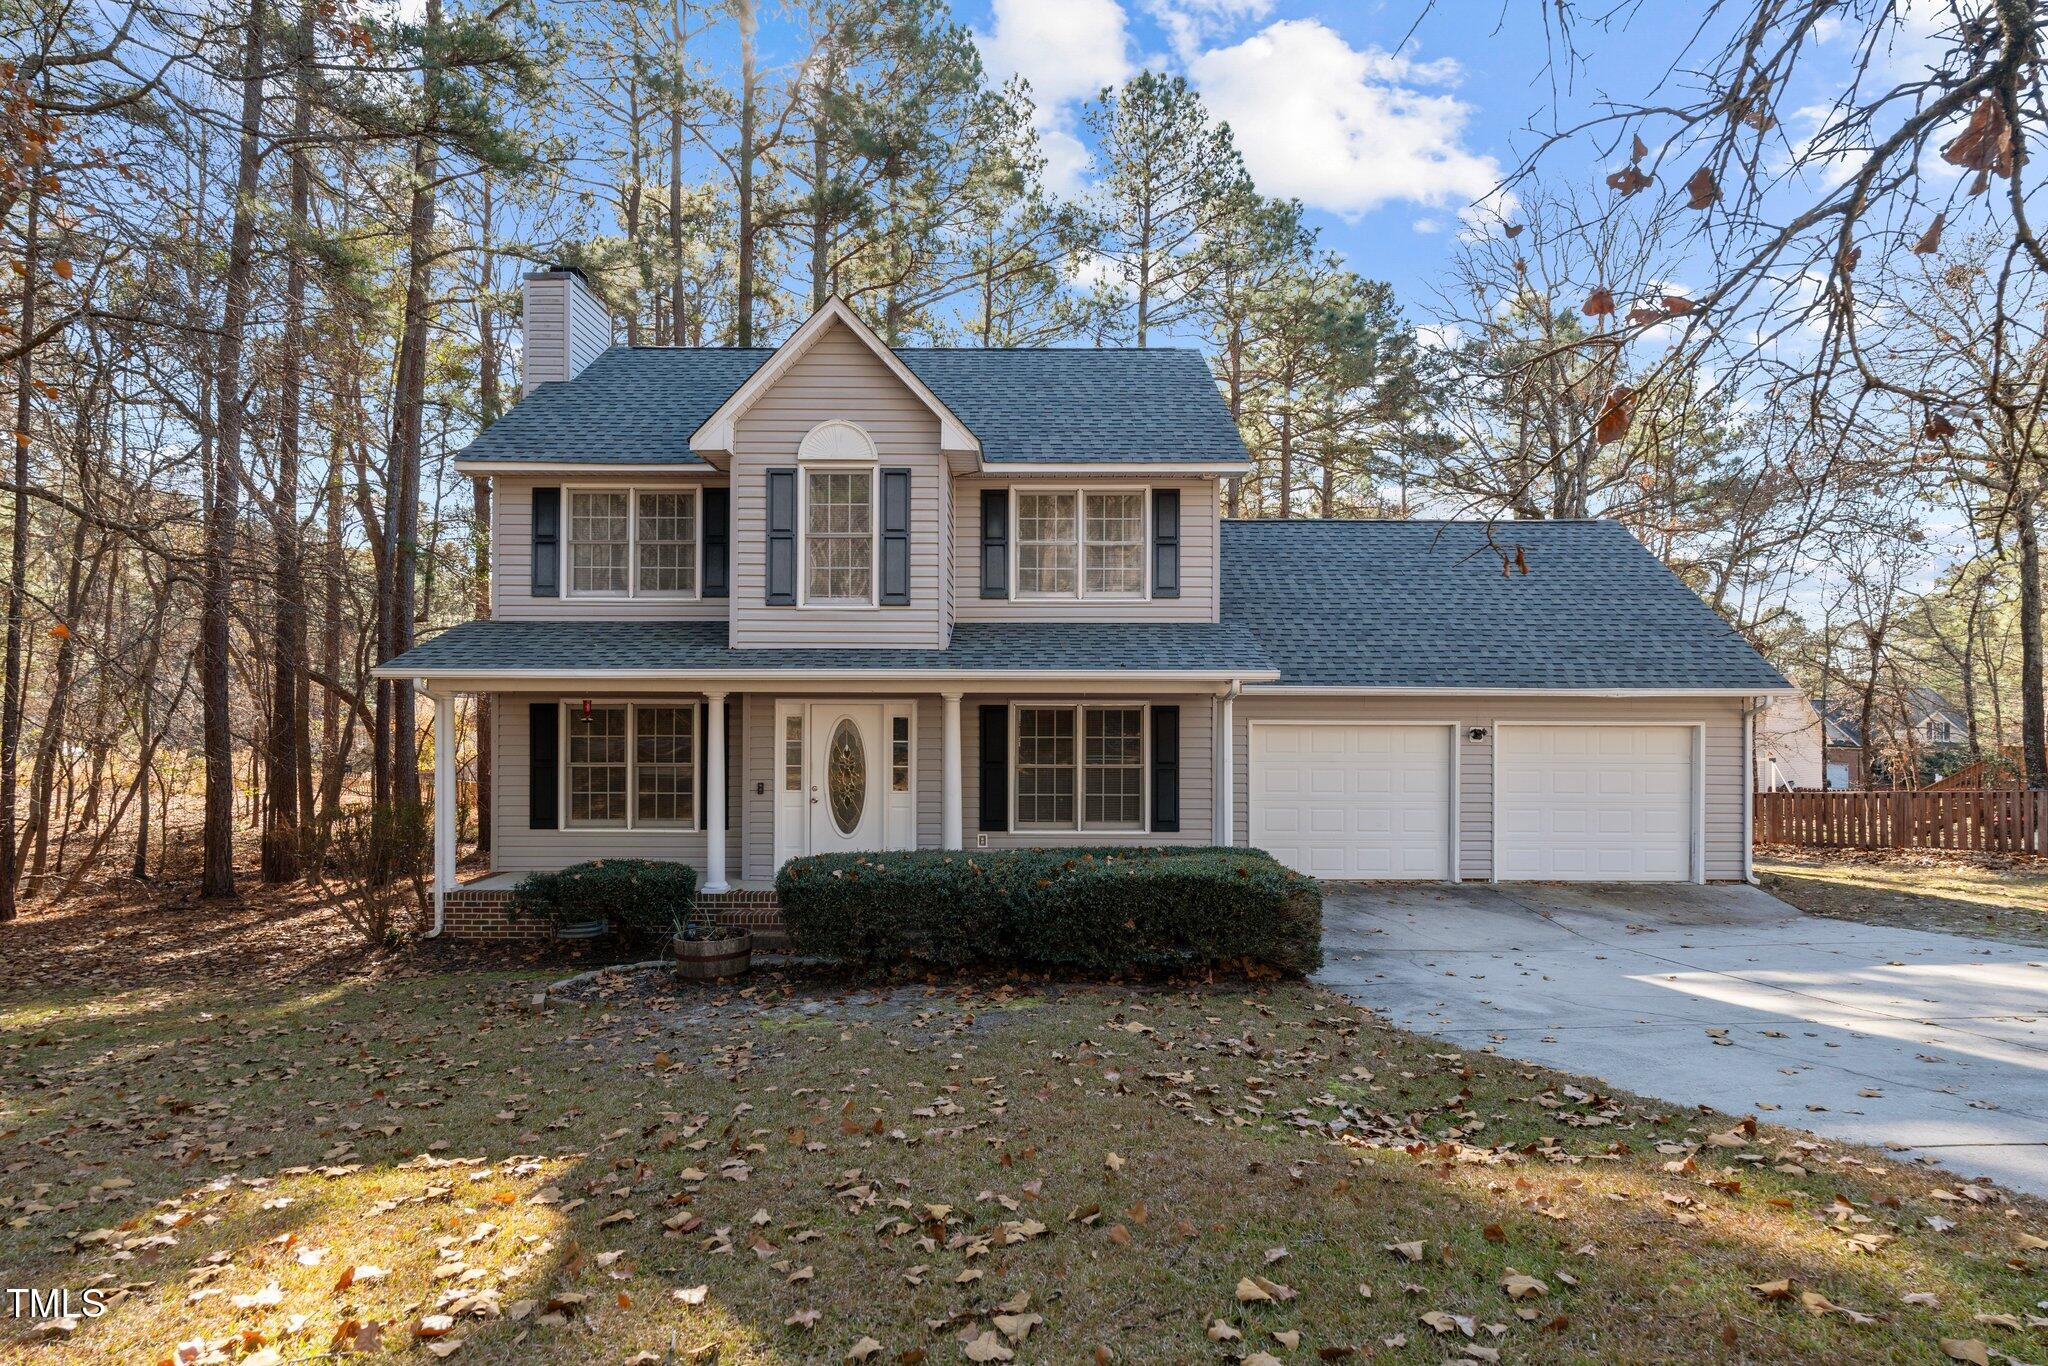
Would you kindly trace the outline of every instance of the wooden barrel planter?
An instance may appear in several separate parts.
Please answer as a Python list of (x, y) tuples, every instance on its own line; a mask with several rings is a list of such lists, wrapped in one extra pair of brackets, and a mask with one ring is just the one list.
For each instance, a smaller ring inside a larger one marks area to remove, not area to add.
[(749, 970), (751, 955), (751, 936), (748, 932), (728, 930), (721, 937), (690, 939), (677, 936), (673, 941), (678, 977), (688, 980), (709, 980), (740, 976)]

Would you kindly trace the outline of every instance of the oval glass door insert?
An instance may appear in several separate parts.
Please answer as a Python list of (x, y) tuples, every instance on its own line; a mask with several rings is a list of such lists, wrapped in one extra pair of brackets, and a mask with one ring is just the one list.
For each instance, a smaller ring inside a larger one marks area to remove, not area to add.
[(867, 791), (866, 759), (859, 728), (851, 718), (842, 718), (833, 731), (828, 752), (828, 799), (834, 823), (840, 834), (851, 836), (859, 826), (864, 810)]

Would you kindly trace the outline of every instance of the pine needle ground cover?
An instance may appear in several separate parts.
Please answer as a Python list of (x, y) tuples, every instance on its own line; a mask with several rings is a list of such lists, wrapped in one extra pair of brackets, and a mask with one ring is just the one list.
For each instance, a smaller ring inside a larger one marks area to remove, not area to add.
[(875, 985), (759, 974), (744, 990), (687, 988), (641, 973), (535, 1010), (531, 975), (459, 973), (301, 988), (12, 997), (0, 1009), (0, 1255), (10, 1285), (101, 1291), (112, 1303), (98, 1318), (0, 1320), (0, 1356), (21, 1361), (266, 1363), (318, 1357), (516, 1362), (1571, 1360), (2039, 1361), (2048, 1356), (2048, 1212), (2041, 1204), (1789, 1131), (1604, 1092), (1599, 1084), (1393, 1031), (1316, 987), (1294, 984), (1124, 988), (1009, 982)]

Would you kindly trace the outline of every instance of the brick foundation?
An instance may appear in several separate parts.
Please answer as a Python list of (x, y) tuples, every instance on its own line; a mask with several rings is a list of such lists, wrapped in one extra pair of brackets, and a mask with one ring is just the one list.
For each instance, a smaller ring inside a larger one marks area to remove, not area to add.
[[(444, 936), (460, 939), (542, 942), (551, 938), (551, 929), (544, 922), (516, 914), (510, 890), (459, 888), (446, 895), (444, 913)], [(786, 944), (775, 891), (769, 889), (751, 889), (698, 896), (699, 914), (714, 924), (751, 931), (757, 948), (778, 949)]]

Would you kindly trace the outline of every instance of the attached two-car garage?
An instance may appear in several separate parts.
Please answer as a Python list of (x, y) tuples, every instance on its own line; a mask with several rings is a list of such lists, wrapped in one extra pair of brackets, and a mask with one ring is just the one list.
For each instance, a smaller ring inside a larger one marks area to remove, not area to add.
[[(1324, 879), (1446, 880), (1453, 872), (1508, 881), (1683, 881), (1697, 878), (1703, 861), (1702, 726), (1598, 721), (1514, 721), (1487, 725), (1415, 721), (1289, 720), (1251, 720), (1246, 750), (1249, 841), (1299, 871)], [(1477, 845), (1478, 858), (1460, 858), (1461, 843)], [(1461, 769), (1474, 776), (1461, 786)]]

